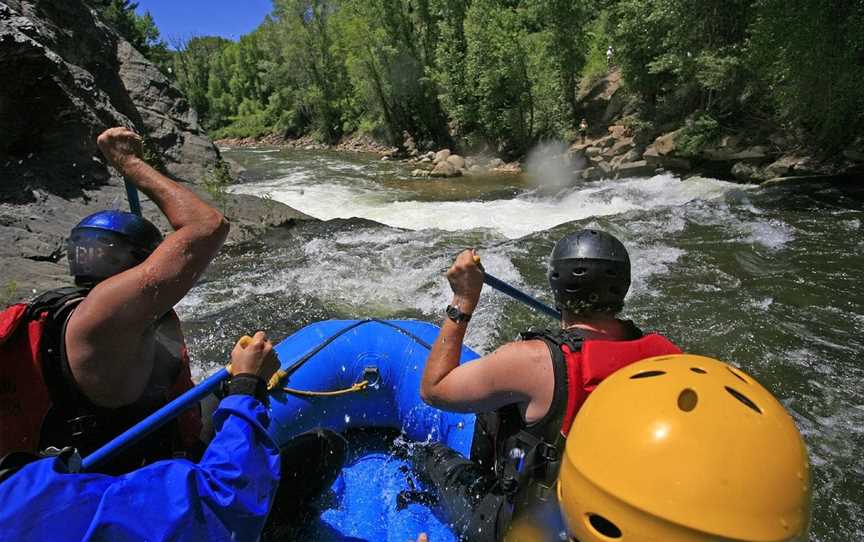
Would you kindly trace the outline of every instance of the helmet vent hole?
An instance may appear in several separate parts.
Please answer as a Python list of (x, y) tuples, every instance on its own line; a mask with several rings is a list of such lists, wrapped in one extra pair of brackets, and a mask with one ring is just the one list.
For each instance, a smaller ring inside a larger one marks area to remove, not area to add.
[(595, 303), (598, 302), (600, 298), (598, 294), (596, 293), (591, 293), (588, 298), (589, 302)]
[(743, 382), (747, 384), (749, 384), (749, 382), (742, 376), (740, 374), (729, 367), (727, 367), (727, 370), (734, 376)]
[(551, 278), (557, 280), (559, 278), (559, 274), (558, 272), (554, 272), (551, 274)]
[(746, 396), (740, 392), (728, 386), (725, 386), (726, 391), (735, 398), (743, 404), (749, 408), (762, 415), (761, 409), (751, 400)]
[(693, 410), (696, 406), (698, 402), (698, 396), (694, 390), (687, 388), (682, 391), (679, 395), (677, 401), (679, 409), (685, 412), (689, 412)]
[(583, 276), (587, 273), (587, 269), (583, 267), (578, 267), (573, 269), (572, 274), (574, 276)]
[(575, 293), (579, 292), (581, 288), (577, 286), (572, 288), (567, 288), (566, 287), (565, 292), (570, 293)]
[(621, 538), (622, 534), (621, 530), (613, 523), (604, 517), (593, 513), (588, 516), (589, 524), (597, 533), (608, 538), (615, 539)]
[(706, 373), (708, 372), (703, 369), (696, 367), (691, 367), (690, 370), (695, 373), (700, 374), (708, 374)]
[(666, 374), (665, 371), (655, 370), (649, 371), (644, 371), (631, 376), (630, 379), (638, 379), (654, 377), (659, 376)]

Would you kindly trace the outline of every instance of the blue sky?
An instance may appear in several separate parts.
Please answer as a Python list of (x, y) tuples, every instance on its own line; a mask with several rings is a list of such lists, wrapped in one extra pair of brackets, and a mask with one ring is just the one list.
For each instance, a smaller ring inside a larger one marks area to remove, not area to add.
[(173, 38), (182, 38), (187, 39), (195, 36), (216, 35), (235, 40), (255, 29), (272, 10), (272, 0), (138, 0), (138, 13), (150, 12), (154, 19), (164, 39), (170, 44)]

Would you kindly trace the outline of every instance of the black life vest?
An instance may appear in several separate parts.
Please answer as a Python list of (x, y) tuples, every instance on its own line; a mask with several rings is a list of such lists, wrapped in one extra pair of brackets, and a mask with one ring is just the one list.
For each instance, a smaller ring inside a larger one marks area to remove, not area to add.
[(530, 425), (526, 424), (517, 404), (511, 404), (494, 411), (478, 415), (471, 452), (472, 459), (492, 471), (498, 479), (501, 490), (510, 495), (515, 513), (548, 501), (553, 495), (567, 436), (576, 414), (583, 403), (600, 382), (617, 370), (634, 362), (651, 357), (681, 353), (680, 349), (663, 336), (654, 333), (645, 335), (632, 322), (626, 321), (629, 331), (626, 340), (615, 341), (587, 339), (577, 330), (562, 330), (522, 333), (521, 340), (543, 340), (547, 345), (553, 361), (554, 393), (549, 410), (541, 419)]
[[(133, 404), (114, 409), (96, 406), (80, 392), (71, 373), (65, 354), (65, 328), (72, 311), (89, 292), (80, 288), (63, 288), (46, 292), (27, 305), (15, 305), (0, 313), (0, 429), (4, 437), (0, 441), (0, 457), (16, 451), (33, 452), (51, 447), (60, 448), (72, 446), (85, 456), (134, 425), (155, 410), (193, 386), (185, 345), (179, 332), (179, 321), (173, 310), (157, 323), (154, 329), (156, 349), (154, 367), (143, 395)], [(153, 433), (101, 468), (102, 472), (115, 473), (127, 472), (149, 462), (180, 455), (196, 455), (201, 449), (199, 438), (201, 424), (200, 411), (197, 406), (186, 411), (176, 420)]]

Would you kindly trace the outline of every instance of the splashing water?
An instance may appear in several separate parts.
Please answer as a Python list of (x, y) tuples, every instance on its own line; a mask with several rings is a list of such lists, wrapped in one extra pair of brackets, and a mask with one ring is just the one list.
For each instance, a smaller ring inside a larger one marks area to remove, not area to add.
[[(313, 321), (330, 318), (387, 317), (439, 321), (450, 294), (442, 272), (462, 247), (479, 246), (486, 268), (500, 278), (548, 302), (545, 261), (556, 239), (579, 227), (601, 228), (619, 237), (631, 252), (633, 279), (625, 314), (645, 328), (663, 331), (688, 350), (735, 363), (776, 394), (793, 415), (807, 442), (814, 469), (813, 541), (824, 542), (864, 540), (864, 469), (860, 460), (864, 453), (864, 369), (859, 361), (864, 348), (864, 291), (860, 286), (864, 244), (860, 235), (864, 209), (861, 189), (813, 184), (759, 189), (699, 177), (682, 181), (669, 175), (538, 188), (522, 177), (415, 180), (399, 164), (321, 153), (280, 152), (228, 151), (259, 178), (235, 188), (239, 192), (265, 194), (321, 219), (357, 217), (381, 224), (356, 220), (305, 224), (248, 246), (227, 250), (216, 260), (202, 283), (178, 306), (194, 358), (222, 364), (236, 337), (253, 329), (266, 329), (276, 340)], [(549, 326), (549, 320), (496, 292), (485, 290), (465, 342), (487, 352), (529, 326)], [(195, 373), (204, 374), (210, 365), (198, 363)]]

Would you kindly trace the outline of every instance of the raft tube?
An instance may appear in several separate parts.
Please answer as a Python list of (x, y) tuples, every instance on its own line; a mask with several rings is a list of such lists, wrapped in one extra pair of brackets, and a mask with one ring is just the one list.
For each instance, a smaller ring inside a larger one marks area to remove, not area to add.
[[(271, 395), (271, 434), (280, 445), (307, 431), (320, 427), (342, 432), (354, 428), (384, 428), (399, 430), (406, 440), (418, 442), (441, 441), (465, 456), (469, 454), (475, 419), (473, 415), (443, 412), (424, 404), (419, 395), (422, 372), (432, 344), (440, 330), (437, 326), (424, 322), (408, 320), (334, 320), (318, 322), (303, 328), (275, 346), (283, 369), (289, 373), (281, 382), (280, 386), (302, 391), (329, 392), (348, 389), (365, 380), (369, 384), (365, 389), (333, 396), (304, 396), (278, 391)], [(345, 467), (332, 488), (335, 498), (335, 506), (321, 512), (319, 535), (310, 535), (310, 539), (330, 540), (413, 541), (419, 532), (426, 532), (437, 542), (456, 540), (450, 530), (435, 517), (429, 505), (419, 503), (397, 507), (398, 493), (415, 489), (417, 482), (406, 475), (407, 464), (376, 449), (367, 454), (360, 453)], [(460, 362), (470, 361), (479, 355), (463, 345)]]

